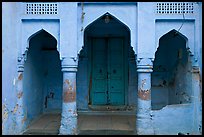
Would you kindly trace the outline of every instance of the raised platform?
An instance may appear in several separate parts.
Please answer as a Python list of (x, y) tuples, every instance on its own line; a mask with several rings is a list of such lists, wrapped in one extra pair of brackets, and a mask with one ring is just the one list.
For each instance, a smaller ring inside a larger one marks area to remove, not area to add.
[[(132, 135), (136, 134), (135, 131), (135, 124), (136, 124), (135, 120), (136, 120), (135, 116), (133, 112), (119, 111), (99, 111), (89, 112), (83, 111), (79, 112), (78, 113), (78, 134), (81, 135), (127, 135)], [(32, 122), (25, 132), (24, 131), (23, 135), (58, 135), (61, 122), (61, 113), (47, 113), (40, 116), (36, 120)]]

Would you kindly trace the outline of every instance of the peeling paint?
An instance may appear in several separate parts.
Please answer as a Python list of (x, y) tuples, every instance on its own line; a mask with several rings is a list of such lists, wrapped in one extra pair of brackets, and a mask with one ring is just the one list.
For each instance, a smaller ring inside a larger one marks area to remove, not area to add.
[(201, 80), (199, 72), (196, 74), (195, 75), (195, 79), (200, 82), (201, 82)]
[(2, 106), (2, 113), (6, 107), (6, 105), (4, 103)]
[[(76, 89), (74, 81), (72, 84), (70, 80), (66, 79), (64, 82), (63, 91), (64, 92), (63, 95), (63, 101), (66, 102), (72, 102), (76, 101), (76, 90), (74, 89)], [(73, 85), (75, 86), (72, 86)]]
[[(148, 64), (147, 65), (148, 67), (152, 69), (154, 67), (152, 65)], [(147, 72), (149, 72), (148, 70)]]
[(77, 111), (75, 110), (74, 109), (73, 113), (76, 117), (77, 115)]
[(75, 102), (76, 100), (76, 92), (68, 91), (66, 91), (65, 93), (64, 91), (63, 100), (65, 103), (70, 102)]
[(23, 74), (21, 72), (18, 77), (18, 80), (22, 80), (23, 76)]
[(70, 85), (70, 82), (67, 78), (64, 83), (68, 85)]
[(15, 107), (14, 108), (13, 113), (14, 115), (17, 111), (19, 107), (19, 105), (17, 103)]
[(18, 99), (19, 99), (23, 96), (23, 92), (21, 91), (22, 92), (18, 92), (17, 95)]
[(24, 116), (21, 122), (22, 122), (22, 124), (27, 120), (27, 116), (25, 114)]
[(72, 86), (69, 86), (68, 90), (70, 91), (74, 91), (73, 90)]
[(76, 81), (74, 81), (73, 84), (73, 91), (76, 91)]
[(68, 112), (72, 112), (71, 108), (70, 110), (69, 108)]
[(77, 128), (73, 128), (72, 131), (73, 134), (76, 135), (77, 135)]
[(66, 93), (67, 89), (69, 91), (74, 91), (74, 89), (71, 84), (70, 80), (65, 79), (67, 80), (64, 81), (64, 85), (63, 89)]
[[(9, 103), (2, 105), (2, 120), (9, 118), (5, 125), (2, 124), (2, 130), (3, 134), (10, 134), (17, 131), (12, 131), (13, 127), (12, 120), (16, 118), (12, 113), (22, 113), (21, 108), (23, 103), (23, 110), (28, 107), (28, 117), (24, 116), (20, 121), (24, 122), (27, 118), (28, 121), (39, 112), (43, 101), (38, 99), (44, 99), (45, 94), (41, 94), (38, 89), (42, 88), (47, 89), (38, 85), (42, 82), (32, 76), (36, 76), (40, 79), (46, 78), (34, 74), (36, 73), (31, 72), (27, 73), (33, 75), (28, 75), (24, 73), (16, 74), (19, 72), (23, 71), (22, 64), (24, 59), (26, 59), (27, 55), (26, 50), (33, 44), (28, 43), (30, 39), (30, 35), (43, 27), (43, 29), (48, 29), (48, 32), (53, 33), (57, 40), (57, 49), (59, 52), (60, 62), (69, 55), (76, 55), (80, 49), (89, 44), (86, 38), (86, 33), (77, 33), (77, 28), (84, 30), (83, 24), (77, 23), (73, 23), (71, 29), (68, 29), (68, 33), (62, 37), (60, 36), (66, 31), (63, 27), (70, 18), (74, 19), (79, 11), (79, 3), (58, 3), (59, 5), (58, 9), (62, 11), (60, 15), (66, 15), (65, 8), (70, 8), (73, 16), (68, 17), (64, 16), (60, 16), (58, 21), (54, 21), (46, 20), (42, 21), (37, 19), (43, 18), (42, 15), (36, 15), (36, 20), (28, 21), (24, 20), (16, 25), (9, 25), (12, 21), (13, 17), (21, 19), (20, 13), (23, 7), (21, 4), (4, 4), (3, 13), (4, 18), (3, 23), (4, 34), (2, 44), (3, 64), (2, 70), (3, 76), (3, 90), (2, 99), (6, 97)], [(138, 79), (133, 79), (133, 74), (135, 74), (137, 69), (128, 64), (130, 69), (128, 75), (127, 91), (125, 91), (125, 105), (129, 105), (134, 101), (137, 106), (137, 102), (142, 107), (146, 107), (150, 103), (146, 101), (137, 100), (136, 95), (143, 100), (151, 99), (151, 93), (156, 93), (154, 91), (161, 91), (154, 94), (156, 99), (155, 103), (162, 103), (163, 100), (172, 100), (173, 103), (177, 103), (177, 96), (174, 95), (175, 92), (185, 91), (183, 87), (188, 88), (186, 94), (180, 95), (182, 98), (187, 100), (192, 98), (196, 107), (196, 113), (193, 112), (195, 108), (183, 108), (175, 110), (178, 106), (165, 112), (163, 110), (155, 116), (156, 119), (153, 124), (155, 128), (155, 134), (161, 133), (158, 131), (167, 131), (172, 133), (178, 129), (188, 129), (187, 126), (193, 129), (192, 123), (197, 121), (199, 115), (198, 111), (202, 111), (200, 104), (202, 105), (202, 87), (198, 87), (203, 83), (194, 80), (201, 80), (202, 78), (197, 77), (197, 74), (189, 74), (184, 77), (181, 73), (171, 87), (169, 79), (173, 81), (174, 69), (171, 74), (169, 73), (165, 73), (170, 75), (161, 87), (166, 83), (165, 90), (160, 87), (151, 88), (151, 82), (154, 81), (159, 84), (157, 80), (149, 80), (150, 77), (143, 76)], [(149, 16), (143, 20), (142, 17), (148, 14), (145, 12), (154, 8), (154, 4), (138, 3), (137, 4), (135, 9), (135, 4), (123, 4), (125, 3), (113, 4), (106, 3), (102, 4), (88, 4), (86, 8), (86, 13), (89, 17), (86, 18), (86, 22), (87, 26), (97, 19), (102, 14), (100, 10), (108, 11), (115, 14), (119, 21), (123, 19), (119, 27), (123, 25), (130, 30), (124, 42), (127, 43), (128, 48), (133, 46), (135, 58), (128, 58), (127, 61), (134, 60), (146, 65), (145, 57), (155, 57), (154, 55), (159, 44), (162, 43), (158, 38), (162, 35), (178, 24), (179, 24), (180, 15), (178, 14), (174, 16), (175, 20), (171, 20), (165, 15), (160, 17), (166, 21), (159, 20), (151, 22), (148, 21), (157, 19), (158, 16), (154, 16), (156, 12), (149, 12)], [(202, 40), (200, 37), (202, 25), (201, 25), (202, 3), (192, 3), (194, 6), (194, 14), (191, 14), (182, 29), (184, 33), (183, 37), (186, 39), (185, 48), (187, 48), (192, 60), (188, 59), (195, 65), (199, 65), (201, 74), (202, 70), (202, 61), (200, 58), (202, 55), (201, 51), (202, 47)], [(80, 105), (89, 111), (86, 99), (89, 100), (89, 84), (91, 85), (92, 79), (89, 79), (89, 69), (87, 69), (90, 63), (90, 59), (86, 52), (90, 50), (89, 48), (83, 55), (87, 63), (81, 67), (83, 72), (80, 75), (81, 81), (79, 81), (77, 89), (81, 92), (76, 92), (76, 87), (71, 79), (64, 82), (67, 87), (62, 89), (63, 82), (60, 78), (60, 89), (59, 104), (62, 103), (62, 99), (68, 102), (77, 95), (79, 99), (76, 103), (84, 104), (86, 105)], [(181, 43), (179, 37), (180, 33), (172, 33), (171, 38), (164, 41), (164, 47), (172, 46), (180, 47)], [(163, 63), (167, 66), (169, 66), (172, 59), (169, 55), (170, 50), (165, 50), (160, 57), (159, 60), (165, 57), (169, 58), (165, 62), (161, 61), (161, 65)], [(31, 60), (27, 60), (29, 68), (34, 67), (45, 68), (46, 64), (39, 64), (37, 67)], [(68, 60), (65, 65), (65, 70), (67, 66), (69, 71), (70, 66), (78, 64)], [(18, 26), (22, 26), (22, 30), (16, 32), (20, 36), (16, 36), (12, 32)], [(77, 113), (72, 109), (73, 107), (63, 107), (63, 109), (66, 108), (65, 112)], [(70, 47), (64, 46), (60, 47), (66, 39), (70, 42)], [(178, 57), (182, 60), (185, 55), (185, 52), (179, 51)], [(56, 84), (50, 81), (57, 81), (58, 77), (49, 78), (51, 86)], [(14, 7), (18, 7), (12, 18), (7, 15), (13, 12)], [(143, 70), (150, 73), (152, 67), (149, 62), (147, 69)], [(22, 55), (23, 52), (23, 61), (18, 62), (16, 57)], [(66, 126), (66, 122), (65, 119), (62, 123), (66, 130), (71, 128)], [(172, 44), (168, 44), (171, 39), (177, 40)], [(143, 77), (147, 78), (146, 82), (141, 83)], [(37, 47), (39, 41), (35, 41), (34, 47)], [(74, 34), (70, 37), (66, 37), (70, 32)], [(162, 71), (168, 71), (169, 69), (165, 70), (159, 69), (160, 72), (165, 75)], [(145, 132), (148, 131), (148, 126), (143, 128)], [(181, 88), (176, 84), (180, 82), (182, 83)], [(78, 128), (73, 128), (71, 132), (75, 132)], [(186, 78), (188, 82), (183, 82), (181, 81)], [(117, 31), (111, 28), (117, 36)], [(18, 72), (16, 70), (18, 63), (20, 67), (19, 66)], [(138, 23), (138, 27), (143, 29), (135, 29)], [(10, 26), (10, 29), (5, 28), (6, 25)], [(52, 65), (53, 63), (52, 58), (49, 58)], [(66, 71), (65, 77), (70, 75)], [(97, 12), (94, 14), (89, 14), (93, 11)], [(142, 26), (150, 26), (147, 28), (142, 28)], [(102, 32), (96, 30), (98, 35)], [(75, 125), (69, 121), (70, 126)], [(17, 37), (23, 37), (19, 41)], [(28, 19), (33, 16), (27, 15)], [(8, 45), (21, 45), (19, 46), (10, 46)], [(115, 11), (118, 7), (121, 10)], [(25, 72), (30, 70), (25, 68)], [(49, 70), (54, 70), (51, 66)], [(20, 89), (26, 87), (24, 91)], [(134, 113), (137, 113), (137, 109), (135, 109)], [(107, 33), (104, 29), (101, 31)], [(137, 86), (139, 80), (139, 89)], [(163, 94), (163, 91), (169, 94)], [(158, 93), (162, 93), (164, 97), (159, 94)], [(200, 96), (200, 102), (197, 98)], [(201, 126), (201, 135), (202, 133), (202, 124)], [(15, 106), (16, 101), (19, 103)], [(145, 123), (150, 126), (149, 122)], [(123, 14), (119, 13), (123, 10)], [(22, 51), (18, 55), (18, 51)], [(197, 93), (195, 97), (193, 93)], [(158, 101), (161, 97), (162, 101)], [(51, 101), (55, 103), (53, 98)], [(180, 124), (180, 120), (182, 120), (182, 124)], [(156, 44), (151, 44), (155, 41)], [(129, 49), (124, 51), (129, 52)], [(22, 80), (27, 82), (22, 83)], [(22, 98), (24, 100), (17, 100)], [(71, 105), (69, 103), (64, 105)], [(11, 65), (10, 69), (7, 68)], [(9, 74), (10, 78), (6, 75)], [(17, 53), (14, 56), (13, 53)], [(86, 70), (84, 66), (87, 66)], [(134, 73), (130, 72), (134, 70)], [(155, 100), (151, 100), (152, 103)], [(39, 20), (41, 25), (39, 25)], [(67, 50), (68, 48), (72, 50)], [(43, 67), (39, 65), (44, 65)], [(173, 126), (169, 128), (172, 124)], [(132, 19), (132, 21), (128, 20)], [(154, 29), (147, 29), (152, 28)]]
[(7, 120), (8, 116), (8, 111), (5, 104), (3, 104), (2, 107), (2, 111), (3, 115), (2, 113), (2, 118), (5, 120)]
[(142, 89), (146, 83), (146, 79), (142, 80)]
[(138, 97), (143, 100), (150, 100), (150, 90), (144, 90), (140, 89), (138, 92)]

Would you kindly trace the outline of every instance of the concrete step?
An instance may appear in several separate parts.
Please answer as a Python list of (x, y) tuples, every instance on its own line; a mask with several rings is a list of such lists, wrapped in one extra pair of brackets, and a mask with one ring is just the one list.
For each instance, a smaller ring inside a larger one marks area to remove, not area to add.
[(80, 130), (78, 135), (136, 135), (136, 133), (134, 131), (130, 130)]
[(135, 116), (136, 112), (132, 111), (116, 111), (112, 110), (114, 111), (79, 111), (77, 112), (79, 116), (80, 115), (93, 115), (91, 116), (96, 115), (107, 115), (105, 116), (110, 115), (124, 115), (128, 116), (126, 115)]
[(99, 131), (103, 130), (110, 131), (134, 131), (135, 127), (135, 116), (127, 115), (123, 116), (125, 115), (79, 115), (78, 118), (78, 122), (79, 130), (82, 131), (93, 131), (91, 130)]
[(59, 133), (59, 131), (57, 130), (43, 130), (35, 129), (31, 129), (33, 130), (28, 130), (23, 133), (23, 135), (58, 135)]

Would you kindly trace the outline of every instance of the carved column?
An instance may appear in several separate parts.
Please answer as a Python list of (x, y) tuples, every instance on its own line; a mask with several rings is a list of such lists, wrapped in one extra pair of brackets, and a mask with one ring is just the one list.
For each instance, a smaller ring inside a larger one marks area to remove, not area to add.
[(64, 58), (62, 61), (61, 66), (62, 64), (63, 80), (63, 94), (62, 113), (60, 130), (60, 134), (65, 135), (76, 135), (78, 131), (77, 130), (77, 119), (76, 100), (76, 78), (77, 66), (75, 65), (69, 65), (71, 60), (67, 58)]
[(137, 134), (146, 134), (146, 135), (150, 134), (154, 134), (150, 113), (151, 113), (151, 72), (153, 71), (152, 68), (152, 60), (147, 58), (140, 58), (138, 61), (137, 65), (138, 79), (138, 99), (136, 115), (136, 128)]
[(23, 109), (23, 92), (24, 94), (23, 87), (23, 80), (24, 64), (24, 59), (23, 57), (19, 57), (18, 60), (18, 77), (16, 81), (16, 88), (17, 96), (17, 100), (15, 108), (13, 112), (14, 113), (16, 114), (16, 124), (17, 132), (21, 134), (22, 130), (23, 131), (25, 123), (26, 117), (24, 114)]

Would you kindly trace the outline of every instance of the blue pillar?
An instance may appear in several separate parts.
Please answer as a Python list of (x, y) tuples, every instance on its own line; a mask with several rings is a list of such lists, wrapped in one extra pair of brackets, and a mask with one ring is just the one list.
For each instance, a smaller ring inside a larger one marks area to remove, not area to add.
[(21, 133), (25, 127), (24, 127), (25, 125), (26, 115), (24, 115), (23, 106), (23, 92), (24, 94), (23, 87), (23, 80), (24, 64), (24, 59), (25, 58), (22, 57), (18, 58), (18, 76), (16, 84), (17, 100), (15, 108), (16, 108), (15, 114), (16, 116), (16, 130), (17, 134), (21, 134)]
[(67, 58), (63, 58), (61, 66), (62, 64), (63, 80), (63, 97), (61, 121), (60, 132), (61, 135), (75, 135), (78, 133), (77, 124), (77, 119), (76, 100), (76, 76), (77, 66), (75, 65), (69, 65), (69, 61), (71, 61)]
[(150, 116), (151, 110), (151, 72), (153, 71), (152, 68), (152, 60), (148, 58), (140, 58), (138, 61), (137, 65), (138, 79), (138, 98), (136, 116), (136, 130), (138, 135), (147, 135), (154, 134), (153, 127), (151, 119), (151, 114)]
[(201, 135), (202, 133), (202, 96), (201, 83), (200, 70), (198, 66), (193, 66), (191, 71), (192, 73), (192, 92), (193, 90), (192, 96), (193, 110), (194, 108), (193, 113), (194, 111), (193, 117), (194, 121), (193, 125), (193, 129), (194, 133), (199, 134)]

